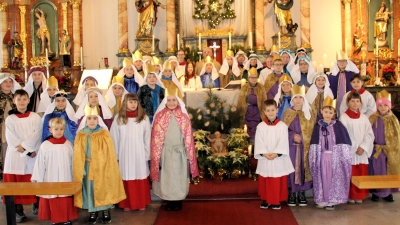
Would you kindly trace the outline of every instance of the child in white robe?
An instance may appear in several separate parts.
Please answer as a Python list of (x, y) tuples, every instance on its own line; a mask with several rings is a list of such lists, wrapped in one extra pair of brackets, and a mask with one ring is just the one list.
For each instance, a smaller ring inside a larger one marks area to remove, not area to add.
[(265, 101), (264, 102), (264, 114), (266, 115), (267, 119), (259, 124), (257, 127), (255, 138), (255, 158), (258, 159), (256, 173), (259, 174), (258, 178), (258, 192), (262, 200), (260, 208), (266, 209), (270, 206), (275, 210), (281, 209), (280, 202), (288, 200), (288, 180), (287, 175), (295, 171), (294, 170), (289, 154), (288, 128), (286, 124), (278, 119), (276, 115), (278, 110), (275, 100), (270, 99)]
[[(72, 167), (73, 147), (72, 143), (65, 138), (64, 134), (66, 123), (62, 118), (54, 118), (49, 121), (50, 131), (52, 135), (45, 141), (41, 144), (33, 172), (31, 180), (38, 182), (72, 182), (73, 178)], [(62, 223), (68, 225), (73, 223), (70, 221), (78, 218), (77, 208), (74, 205), (72, 196), (58, 195), (47, 195), (45, 196), (40, 196), (39, 207), (40, 208), (38, 216), (38, 220), (50, 220), (54, 224)]]
[(144, 110), (139, 103), (137, 95), (130, 93), (125, 96), (120, 110), (115, 118), (110, 131), (117, 157), (119, 161), (119, 166), (127, 198), (119, 203), (119, 207), (124, 209), (124, 211), (137, 210), (144, 210), (147, 204), (151, 204), (149, 181), (148, 182), (149, 171), (148, 162), (150, 159), (150, 154), (151, 128), (149, 119)]

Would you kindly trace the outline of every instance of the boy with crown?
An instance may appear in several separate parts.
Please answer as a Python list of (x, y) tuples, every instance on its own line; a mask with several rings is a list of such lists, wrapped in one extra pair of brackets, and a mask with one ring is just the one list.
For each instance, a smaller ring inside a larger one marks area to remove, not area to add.
[(84, 116), (79, 126), (75, 141), (73, 159), (73, 177), (74, 182), (82, 182), (82, 191), (74, 194), (74, 205), (79, 208), (86, 209), (89, 211), (89, 217), (87, 222), (94, 224), (97, 222), (99, 212), (102, 211), (102, 223), (111, 223), (111, 218), (110, 209), (112, 205), (124, 200), (126, 196), (116, 156), (112, 139), (107, 127), (99, 115), (98, 108), (85, 105)]
[(52, 103), (54, 94), (59, 90), (58, 80), (53, 76), (52, 76), (48, 79), (47, 80), (47, 89), (44, 89), (44, 90), (40, 96), (41, 102), (40, 100), (38, 111), (36, 112), (41, 113), (42, 113), (46, 111), (47, 107)]
[(159, 76), (160, 72), (163, 70), (162, 63), (161, 59), (160, 59), (155, 56), (153, 56), (152, 65), (154, 66), (155, 70), (157, 76)]
[(220, 81), (219, 74), (213, 63), (213, 59), (209, 56), (207, 56), (205, 60), (204, 66), (202, 68), (200, 74), (200, 79), (202, 83), (202, 87), (204, 88), (208, 88), (210, 87), (215, 88), (219, 88), (220, 86)]
[(248, 71), (252, 68), (256, 68), (257, 70), (257, 74), (259, 78), (261, 70), (263, 70), (264, 67), (263, 66), (257, 55), (253, 53), (252, 55), (251, 53), (248, 59), (248, 60), (244, 66), (243, 78), (246, 79), (248, 78)]
[(170, 62), (168, 60), (166, 61), (165, 61), (163, 65), (163, 69), (160, 74), (161, 81), (164, 86), (165, 90), (164, 98), (170, 95), (173, 95), (178, 97), (183, 100), (184, 93), (179, 81), (178, 80), (174, 73)]
[[(123, 77), (124, 83), (123, 81), (124, 87), (129, 93), (134, 93), (136, 94), (139, 88), (143, 83), (143, 78), (136, 70), (136, 68), (131, 60), (127, 58), (124, 58), (123, 63), (123, 68), (118, 72), (117, 76), (119, 76)], [(135, 63), (139, 65), (139, 62)]]
[(273, 73), (272, 73), (267, 76), (263, 85), (267, 94), (267, 98), (269, 99), (273, 99), (278, 92), (279, 82), (279, 78), (285, 74), (285, 73), (282, 72), (283, 66), (283, 62), (280, 56), (275, 56), (273, 59)]
[(142, 53), (138, 50), (136, 50), (134, 54), (132, 56), (132, 62), (134, 66), (135, 71), (139, 74), (140, 74), (142, 78), (146, 75), (145, 67), (144, 66), (145, 64), (143, 60)]
[(105, 96), (105, 100), (111, 111), (114, 117), (119, 111), (120, 110), (124, 95), (128, 93), (130, 93), (125, 89), (124, 84), (124, 77), (118, 75), (113, 77), (111, 86), (108, 89)]
[(221, 87), (225, 87), (230, 81), (237, 80), (241, 80), (242, 78), (241, 72), (236, 59), (234, 55), (233, 51), (229, 50), (226, 52), (226, 56), (219, 72), (220, 76), (220, 81)]
[(322, 117), (315, 125), (310, 144), (309, 158), (310, 170), (313, 180), (313, 184), (314, 200), (317, 204), (317, 208), (324, 208), (327, 210), (334, 210), (335, 205), (347, 203), (351, 176), (351, 159), (352, 161), (351, 141), (348, 132), (342, 123), (335, 119), (336, 109), (336, 100), (334, 100), (328, 96), (323, 101), (323, 105), (321, 111)]
[[(400, 154), (400, 126), (397, 118), (391, 110), (392, 106), (391, 99), (391, 94), (384, 90), (377, 93), (376, 97), (377, 99), (376, 103), (377, 111), (370, 116), (369, 119), (371, 123), (373, 132), (375, 136), (373, 154), (369, 159), (369, 175), (400, 175), (400, 160), (399, 162)], [(393, 192), (398, 192), (398, 189), (375, 189), (371, 190), (372, 194), (372, 201), (378, 202), (380, 197), (389, 202), (394, 202)]]
[(270, 56), (271, 54), (274, 58), (274, 56), (278, 56), (279, 54), (279, 50), (277, 46), (275, 45), (273, 45), (270, 50)]

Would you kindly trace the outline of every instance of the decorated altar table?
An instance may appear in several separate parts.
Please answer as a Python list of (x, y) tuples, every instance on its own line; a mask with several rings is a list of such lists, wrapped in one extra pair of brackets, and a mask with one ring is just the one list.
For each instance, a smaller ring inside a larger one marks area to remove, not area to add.
[[(207, 98), (207, 93), (210, 89), (203, 89), (201, 90), (191, 90), (185, 91), (184, 101), (186, 105), (186, 107), (194, 108), (195, 109), (200, 108), (204, 109), (204, 106), (205, 98)], [(218, 90), (218, 88), (215, 88), (211, 90), (214, 92), (212, 93), (218, 95), (222, 100), (226, 100), (227, 105), (236, 105), (237, 103), (240, 90), (236, 89), (222, 89)]]

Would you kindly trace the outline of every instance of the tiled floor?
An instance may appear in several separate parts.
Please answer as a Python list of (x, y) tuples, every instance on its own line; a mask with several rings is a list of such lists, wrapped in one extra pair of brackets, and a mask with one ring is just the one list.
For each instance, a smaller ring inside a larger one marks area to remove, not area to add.
[[(349, 224), (354, 225), (393, 225), (400, 224), (400, 192), (394, 195), (396, 201), (393, 203), (388, 203), (382, 200), (377, 203), (371, 201), (369, 196), (363, 204), (357, 205), (349, 205), (349, 204), (337, 206), (335, 211), (327, 211), (324, 209), (318, 209), (314, 206), (302, 207), (296, 207), (292, 208), (293, 213), (300, 225), (345, 225)], [(112, 218), (112, 224), (117, 225), (152, 225), (156, 218), (160, 205), (159, 201), (147, 206), (146, 211), (140, 211), (124, 212), (119, 209), (115, 209), (111, 212)], [(30, 206), (25, 206), (25, 210), (28, 217), (29, 221), (23, 224), (30, 225), (46, 225), (50, 224), (49, 221), (38, 221), (36, 216), (32, 215)], [(86, 211), (81, 210), (79, 213), (79, 219), (73, 224), (85, 224), (84, 221), (88, 216)], [(0, 225), (6, 224), (5, 221), (5, 206), (0, 204)], [(312, 198), (308, 198), (309, 202), (312, 202)]]

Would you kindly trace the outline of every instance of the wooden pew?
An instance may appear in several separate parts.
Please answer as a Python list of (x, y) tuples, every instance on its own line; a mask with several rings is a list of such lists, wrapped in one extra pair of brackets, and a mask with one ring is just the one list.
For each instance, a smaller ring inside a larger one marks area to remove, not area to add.
[(351, 181), (354, 185), (360, 189), (372, 189), (393, 188), (400, 188), (400, 175), (381, 175), (379, 176), (353, 176)]
[(6, 207), (7, 225), (16, 225), (16, 215), (14, 203), (14, 196), (27, 195), (73, 195), (78, 192), (81, 191), (82, 185), (80, 182), (42, 182), (38, 183), (20, 182), (4, 182), (0, 184), (0, 195), (4, 196), (6, 201)]

